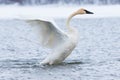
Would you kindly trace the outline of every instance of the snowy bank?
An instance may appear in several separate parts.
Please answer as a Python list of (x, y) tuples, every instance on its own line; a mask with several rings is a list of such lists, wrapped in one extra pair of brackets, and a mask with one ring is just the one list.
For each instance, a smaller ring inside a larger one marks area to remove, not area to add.
[(21, 18), (65, 18), (67, 17), (73, 12), (80, 8), (84, 8), (93, 12), (94, 12), (94, 15), (89, 15), (79, 16), (82, 18), (89, 18), (104, 17), (120, 17), (120, 5), (116, 5), (112, 6), (62, 6), (64, 7), (60, 6), (23, 6), (25, 7), (17, 6), (0, 6), (0, 18), (6, 19)]

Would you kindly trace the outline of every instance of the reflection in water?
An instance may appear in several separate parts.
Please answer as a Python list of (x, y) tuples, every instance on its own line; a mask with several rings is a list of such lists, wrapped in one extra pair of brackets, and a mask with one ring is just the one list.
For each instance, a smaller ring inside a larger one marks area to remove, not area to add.
[[(39, 62), (40, 61), (42, 60), (36, 59), (25, 59), (19, 60), (21, 59), (17, 60), (12, 60), (6, 59), (8, 60), (1, 60), (0, 63), (0, 68), (37, 68), (44, 67), (40, 65)], [(65, 66), (70, 65), (76, 65), (83, 64), (85, 63), (78, 60), (70, 60), (68, 61), (64, 61), (64, 62), (60, 64), (54, 65), (52, 66), (64, 66), (67, 65)], [(48, 66), (50, 65), (45, 65)]]

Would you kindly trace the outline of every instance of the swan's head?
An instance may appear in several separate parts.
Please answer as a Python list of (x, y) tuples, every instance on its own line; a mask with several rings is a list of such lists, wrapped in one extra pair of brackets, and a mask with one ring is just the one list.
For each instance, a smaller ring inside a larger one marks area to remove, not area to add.
[(77, 9), (76, 14), (94, 14), (94, 13), (82, 8), (78, 10)]
[(69, 26), (69, 23), (72, 18), (73, 17), (80, 14), (94, 14), (94, 13), (82, 8), (76, 11), (70, 15), (67, 21), (67, 26)]
[(69, 20), (73, 17), (80, 14), (94, 14), (94, 13), (87, 10), (83, 8), (80, 9), (76, 11), (72, 14), (70, 15)]

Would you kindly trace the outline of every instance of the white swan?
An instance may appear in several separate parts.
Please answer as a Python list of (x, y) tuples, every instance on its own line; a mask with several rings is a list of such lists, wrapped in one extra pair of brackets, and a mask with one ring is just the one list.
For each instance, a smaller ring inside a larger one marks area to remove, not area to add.
[(69, 23), (72, 17), (79, 14), (93, 14), (92, 12), (88, 11), (85, 9), (80, 9), (78, 10), (72, 14), (71, 14), (67, 20), (67, 24), (66, 22), (67, 26), (66, 24), (68, 30), (67, 33), (64, 32), (57, 26), (56, 25), (54, 22), (47, 21), (38, 19), (36, 20), (27, 20), (27, 23), (31, 24), (34, 27), (36, 27), (36, 29), (40, 38), (40, 41), (41, 45), (42, 45), (49, 48), (53, 49), (53, 52), (49, 54), (48, 55), (41, 63), (43, 65), (47, 64), (51, 65), (60, 63), (64, 60), (65, 60), (66, 57), (70, 55), (70, 54), (76, 46), (78, 41), (78, 33), (77, 29), (76, 29), (73, 27), (69, 26)]

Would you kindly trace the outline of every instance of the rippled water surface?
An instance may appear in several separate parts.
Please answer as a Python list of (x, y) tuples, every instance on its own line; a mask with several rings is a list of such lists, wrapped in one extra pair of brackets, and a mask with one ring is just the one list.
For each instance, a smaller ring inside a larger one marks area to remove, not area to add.
[[(36, 41), (34, 37), (32, 36), (35, 35), (31, 32), (32, 28), (20, 20), (0, 20), (0, 80), (52, 80), (120, 80), (120, 22), (120, 18), (96, 18), (92, 19), (73, 19), (71, 23), (71, 25), (76, 27), (79, 31), (79, 42), (76, 48), (70, 56), (62, 63), (58, 65), (49, 66), (41, 67), (38, 63), (43, 60), (50, 50), (42, 48), (40, 45), (35, 42)], [(60, 26), (61, 29), (67, 29), (63, 26), (65, 26), (65, 19), (56, 19), (56, 23)]]

